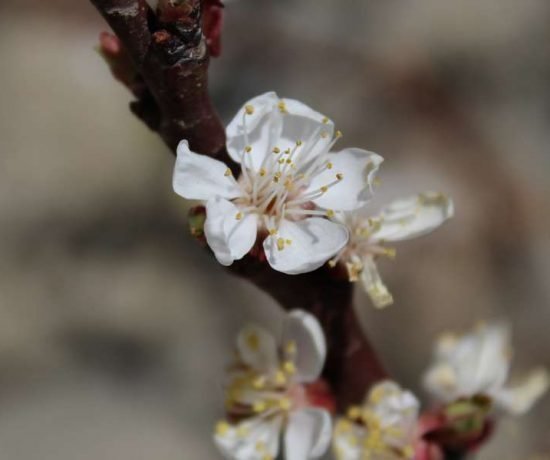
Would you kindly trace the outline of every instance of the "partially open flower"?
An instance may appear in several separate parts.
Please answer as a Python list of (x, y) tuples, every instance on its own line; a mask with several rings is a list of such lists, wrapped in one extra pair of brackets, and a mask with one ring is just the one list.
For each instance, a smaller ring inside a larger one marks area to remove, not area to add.
[(336, 424), (333, 441), (334, 452), (337, 460), (387, 460), (412, 459), (414, 455), (414, 447), (419, 407), (419, 402), (411, 392), (402, 389), (395, 383), (391, 381), (384, 381), (374, 386), (369, 393), (362, 407), (353, 407), (348, 410), (347, 417), (339, 420)]
[(320, 325), (314, 317), (302, 311), (293, 311), (286, 316), (281, 340), (277, 342), (273, 336), (263, 329), (253, 326), (245, 327), (237, 338), (237, 360), (230, 369), (226, 396), (227, 420), (218, 423), (215, 432), (215, 441), (222, 453), (228, 458), (238, 460), (272, 460), (278, 456), (280, 436), (284, 438), (285, 460), (305, 460), (322, 456), (330, 444), (332, 427), (330, 413), (326, 410), (315, 406), (313, 401), (318, 399), (318, 391), (313, 399), (308, 398), (308, 384), (317, 381), (323, 368), (326, 352), (326, 344)]
[(334, 265), (339, 262), (345, 263), (350, 281), (355, 282), (360, 280), (364, 288), (377, 308), (382, 308), (393, 303), (393, 298), (380, 277), (375, 261), (376, 257), (385, 256), (393, 259), (396, 254), (395, 249), (386, 247), (386, 242), (396, 242), (413, 238), (428, 233), (439, 226), (453, 215), (453, 202), (442, 193), (426, 192), (393, 202), (377, 215), (369, 216), (365, 208), (355, 212), (337, 213), (333, 219), (349, 227), (350, 235), (349, 243), (329, 264)]
[(460, 399), (469, 399), (473, 397), (483, 397), (504, 411), (514, 414), (521, 414), (530, 409), (537, 399), (545, 393), (549, 384), (548, 372), (544, 369), (534, 370), (521, 384), (511, 387), (506, 385), (512, 357), (509, 329), (500, 323), (486, 326), (480, 326), (471, 333), (458, 337), (448, 334), (441, 337), (436, 345), (434, 361), (425, 376), (425, 386), (437, 399), (445, 403), (452, 403)]
[(370, 197), (372, 174), (383, 160), (379, 155), (352, 147), (336, 153), (329, 151), (341, 134), (329, 119), (296, 100), (279, 98), (275, 93), (267, 93), (253, 99), (242, 107), (227, 128), (227, 148), (232, 160), (240, 165), (241, 173), (236, 179), (229, 168), (222, 162), (191, 152), (186, 141), (180, 142), (173, 183), (174, 190), (185, 198), (206, 201), (207, 219), (205, 225), (205, 234), (209, 245), (222, 265), (229, 265), (248, 254), (260, 235), (267, 260), (274, 269), (289, 274), (296, 274), (315, 270), (341, 250), (349, 240), (346, 226), (328, 219), (337, 211), (350, 211), (362, 207)]

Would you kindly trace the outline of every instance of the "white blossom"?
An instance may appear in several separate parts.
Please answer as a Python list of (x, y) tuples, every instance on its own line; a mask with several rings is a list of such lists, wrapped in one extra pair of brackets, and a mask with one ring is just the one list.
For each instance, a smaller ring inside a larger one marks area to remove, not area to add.
[(332, 426), (330, 414), (326, 410), (313, 406), (309, 403), (305, 384), (317, 381), (323, 368), (326, 352), (326, 345), (322, 330), (316, 318), (297, 309), (286, 316), (281, 339), (277, 341), (270, 333), (256, 326), (245, 327), (240, 333), (237, 340), (237, 361), (229, 370), (226, 398), (227, 420), (218, 423), (215, 432), (215, 442), (226, 458), (237, 460), (273, 460), (279, 453), (279, 440), (282, 435), (286, 460), (304, 460), (321, 457), (330, 445)]
[(382, 308), (393, 303), (393, 298), (381, 278), (376, 265), (375, 259), (380, 256), (394, 258), (396, 253), (394, 248), (385, 247), (385, 242), (396, 242), (413, 238), (427, 233), (435, 229), (452, 216), (454, 211), (452, 201), (442, 193), (426, 192), (417, 195), (395, 201), (385, 208), (377, 215), (369, 216), (366, 207), (356, 212), (339, 213), (334, 216), (335, 220), (344, 224), (348, 227), (350, 234), (349, 242), (344, 248), (329, 264), (334, 265), (340, 261), (345, 263), (351, 282), (361, 281), (362, 285), (376, 307)]
[(253, 98), (240, 109), (227, 128), (227, 149), (232, 160), (240, 166), (239, 178), (234, 178), (230, 169), (223, 162), (191, 152), (186, 140), (179, 144), (173, 182), (174, 191), (185, 198), (206, 201), (205, 236), (218, 261), (228, 266), (249, 252), (258, 238), (264, 238), (263, 247), (268, 261), (274, 269), (289, 274), (304, 273), (318, 268), (343, 248), (348, 240), (348, 231), (344, 225), (327, 219), (337, 211), (350, 211), (362, 207), (370, 197), (372, 175), (382, 161), (381, 156), (356, 148), (350, 148), (337, 152), (329, 152), (341, 134), (329, 119), (296, 100), (280, 98), (272, 92)]
[(512, 354), (509, 329), (504, 324), (494, 324), (489, 326), (480, 325), (474, 331), (459, 337), (449, 334), (442, 336), (436, 344), (434, 362), (425, 375), (425, 387), (437, 398), (445, 402), (451, 402), (458, 399), (481, 395), (488, 397), (502, 410), (515, 414), (522, 414), (529, 410), (538, 398), (542, 396), (548, 388), (549, 382), (548, 372), (542, 368), (534, 370), (522, 383), (515, 386), (507, 386)]
[(414, 445), (419, 408), (419, 402), (411, 392), (403, 390), (395, 383), (391, 381), (384, 381), (373, 387), (361, 407), (353, 407), (348, 410), (347, 417), (339, 419), (335, 427), (333, 441), (333, 449), (337, 460), (387, 460), (412, 459), (414, 455)]

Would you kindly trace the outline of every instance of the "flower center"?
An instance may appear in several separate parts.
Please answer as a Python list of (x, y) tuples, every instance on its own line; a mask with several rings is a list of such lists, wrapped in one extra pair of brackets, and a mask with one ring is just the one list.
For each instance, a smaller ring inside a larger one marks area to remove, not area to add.
[[(235, 217), (238, 221), (250, 212), (261, 216), (260, 225), (272, 234), (276, 233), (283, 218), (295, 221), (314, 216), (331, 217), (335, 213), (331, 210), (318, 210), (312, 202), (344, 179), (343, 174), (335, 171), (334, 178), (313, 191), (309, 189), (312, 179), (325, 171), (333, 169), (333, 164), (329, 161), (328, 152), (342, 134), (338, 131), (331, 142), (322, 148), (320, 152), (313, 155), (313, 151), (318, 145), (321, 139), (326, 139), (330, 133), (322, 127), (317, 128), (306, 141), (297, 140), (292, 147), (284, 149), (274, 145), (270, 151), (264, 153), (261, 165), (253, 165), (254, 146), (249, 144), (246, 123), (247, 115), (254, 114), (254, 107), (249, 106), (243, 115), (244, 138), (246, 145), (241, 154), (241, 174), (238, 180), (243, 195), (234, 201), (240, 208)], [(285, 115), (286, 110), (280, 110)], [(329, 123), (326, 118), (323, 123)]]

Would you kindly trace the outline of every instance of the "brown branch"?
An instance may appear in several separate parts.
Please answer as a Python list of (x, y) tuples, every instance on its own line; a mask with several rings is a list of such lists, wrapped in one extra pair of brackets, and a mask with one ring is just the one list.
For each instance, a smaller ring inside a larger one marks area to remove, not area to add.
[(137, 72), (146, 84), (148, 91), (139, 97), (139, 101), (133, 104), (132, 110), (153, 129), (158, 132), (173, 152), (181, 139), (187, 139), (192, 149), (211, 156), (225, 156), (225, 135), (223, 127), (210, 101), (208, 93), (207, 72), (209, 61), (206, 45), (201, 33), (200, 18), (200, 7), (180, 10), (180, 16), (171, 22), (161, 22), (144, 0), (90, 0), (104, 17), (129, 53)]
[[(207, 155), (227, 160), (224, 130), (211, 104), (207, 90), (208, 53), (201, 31), (200, 0), (185, 0), (174, 3), (169, 0), (159, 2), (161, 10), (157, 18), (142, 0), (91, 0), (110, 25), (128, 51), (147, 89), (132, 106), (132, 110), (153, 129), (157, 131), (174, 152), (180, 139), (187, 139), (192, 149)], [(300, 308), (310, 311), (318, 317), (324, 329), (328, 344), (328, 355), (324, 376), (334, 390), (341, 409), (362, 399), (369, 385), (386, 376), (385, 372), (373, 349), (361, 330), (352, 306), (352, 285), (335, 271), (322, 268), (312, 273), (295, 276), (284, 275), (273, 270), (264, 262), (249, 256), (229, 268), (231, 272), (248, 279), (279, 301), (286, 310)]]

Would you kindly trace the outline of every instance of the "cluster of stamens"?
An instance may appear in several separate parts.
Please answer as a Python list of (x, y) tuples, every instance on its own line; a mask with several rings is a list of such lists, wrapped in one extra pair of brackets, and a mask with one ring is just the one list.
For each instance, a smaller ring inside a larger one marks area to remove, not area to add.
[(369, 396), (368, 404), (364, 407), (354, 406), (348, 409), (346, 418), (340, 420), (336, 426), (336, 436), (345, 437), (346, 441), (352, 446), (361, 448), (361, 456), (362, 460), (373, 460), (386, 455), (392, 458), (400, 458), (407, 459), (412, 458), (413, 453), (413, 449), (412, 445), (399, 446), (388, 442), (389, 439), (403, 438), (404, 433), (400, 429), (394, 426), (385, 426), (382, 419), (371, 407), (379, 403), (383, 398), (387, 396), (387, 392), (382, 388), (375, 388)]
[[(241, 154), (241, 172), (238, 182), (242, 192), (241, 197), (234, 200), (239, 209), (235, 216), (237, 220), (243, 219), (246, 214), (255, 213), (261, 217), (260, 225), (268, 231), (270, 235), (276, 236), (282, 219), (297, 221), (313, 216), (330, 217), (334, 216), (334, 210), (318, 210), (312, 201), (326, 193), (333, 186), (345, 179), (341, 172), (335, 172), (333, 180), (312, 191), (305, 192), (313, 177), (324, 171), (333, 169), (333, 164), (329, 161), (328, 153), (337, 140), (343, 135), (337, 130), (333, 139), (322, 151), (313, 158), (307, 158), (321, 139), (326, 139), (330, 134), (328, 130), (318, 128), (305, 140), (297, 140), (292, 147), (283, 149), (276, 145), (271, 147), (271, 154), (266, 153), (258, 171), (253, 168), (251, 156), (254, 147), (249, 143), (246, 124), (246, 118), (255, 112), (253, 105), (246, 105), (243, 115), (243, 131), (245, 146)], [(276, 245), (278, 250), (282, 250), (293, 242), (288, 239), (279, 238)], [(288, 113), (284, 101), (279, 101), (278, 108), (283, 115)], [(324, 125), (328, 125), (329, 119), (325, 117), (322, 121)], [(227, 177), (233, 173), (228, 168), (225, 173)]]
[[(296, 352), (296, 343), (289, 340), (280, 351), (280, 359), (276, 367), (263, 372), (248, 366), (239, 359), (230, 370), (230, 380), (226, 389), (226, 408), (229, 419), (240, 421), (257, 417), (257, 420), (265, 420), (280, 416), (286, 418), (288, 412), (300, 404), (301, 386), (293, 382), (293, 377), (296, 372), (295, 360)], [(246, 338), (246, 345), (249, 349), (253, 350), (259, 347), (259, 340), (255, 332), (250, 332)], [(231, 429), (231, 425), (226, 421), (220, 421), (216, 427), (216, 432), (219, 436), (223, 436)], [(237, 429), (237, 436), (244, 438), (250, 435), (250, 427), (244, 427), (240, 425)], [(258, 453), (262, 453), (263, 446), (257, 446)]]
[(333, 267), (337, 265), (341, 260), (345, 261), (347, 271), (350, 282), (356, 282), (364, 269), (363, 258), (367, 256), (378, 257), (382, 256), (393, 260), (396, 256), (396, 249), (384, 246), (384, 240), (374, 240), (370, 237), (380, 229), (382, 222), (382, 218), (373, 218), (363, 219), (354, 214), (345, 217), (346, 221), (345, 223), (351, 230), (348, 245), (329, 262), (329, 266)]

